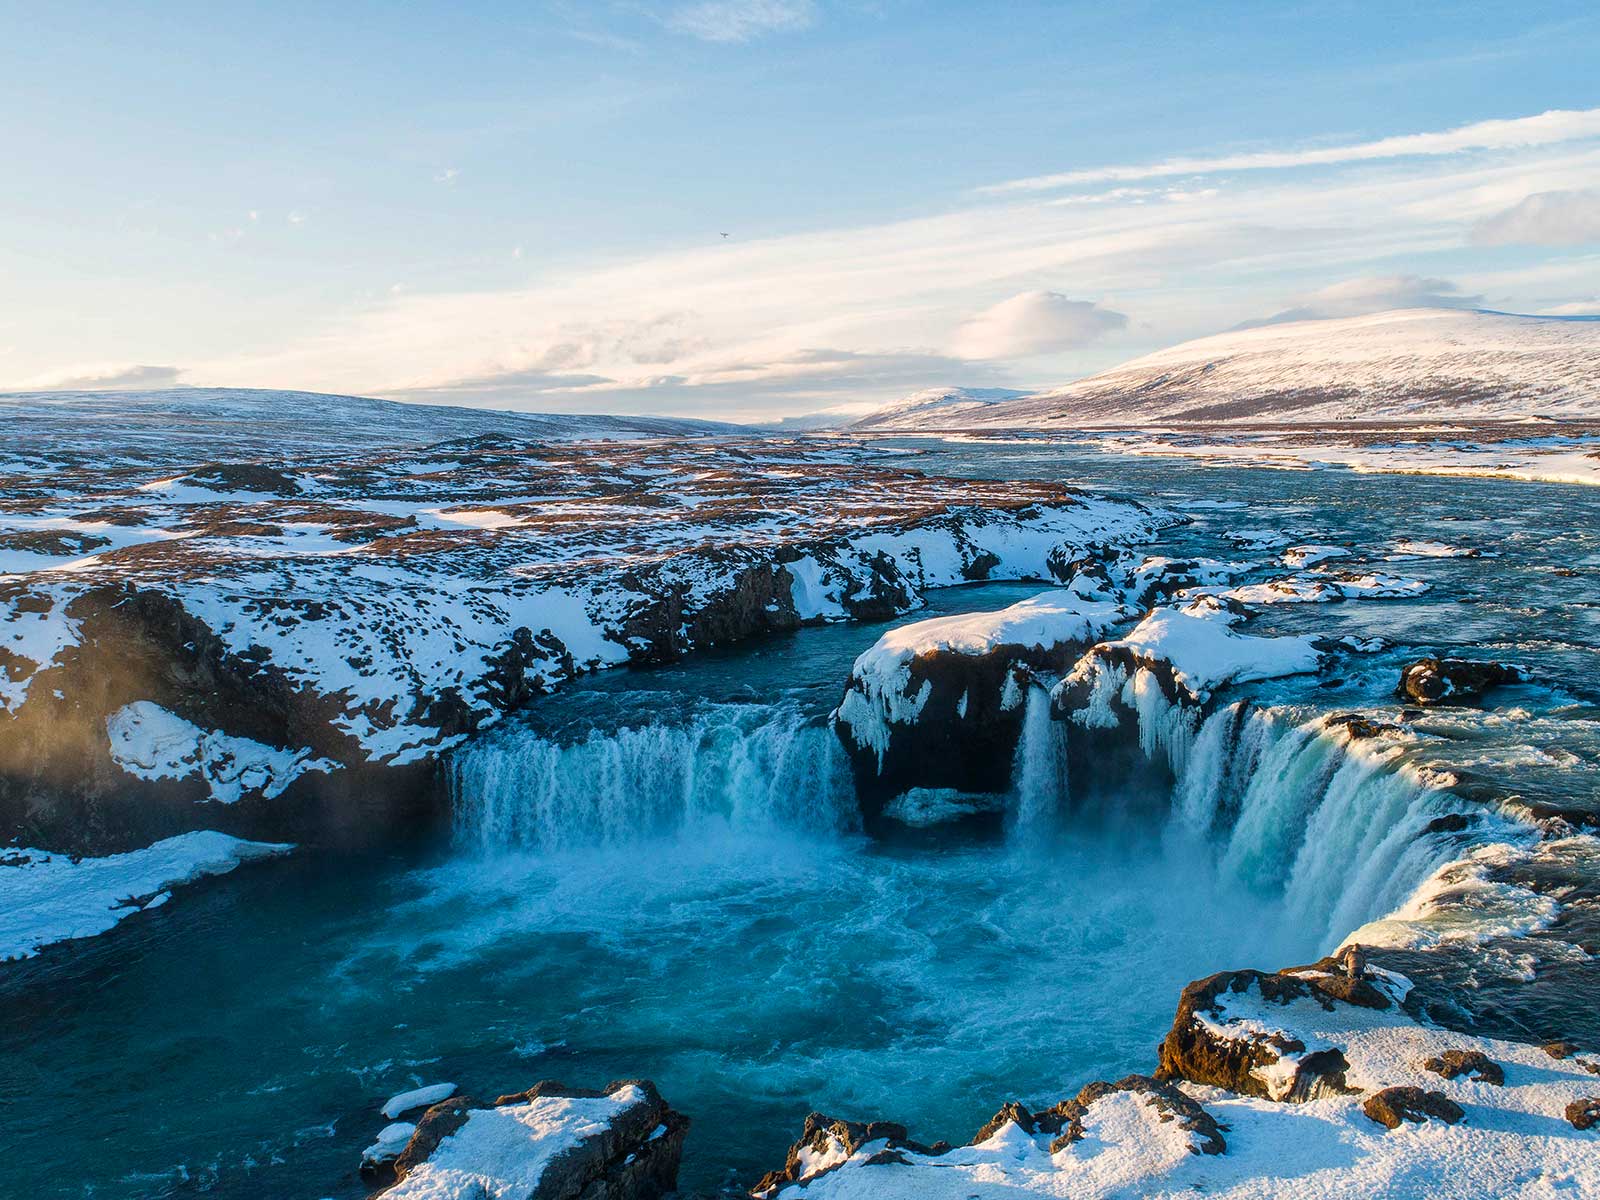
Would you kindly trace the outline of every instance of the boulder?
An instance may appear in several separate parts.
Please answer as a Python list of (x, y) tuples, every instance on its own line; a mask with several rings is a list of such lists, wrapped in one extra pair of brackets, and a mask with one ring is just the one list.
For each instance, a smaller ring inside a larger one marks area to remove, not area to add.
[(1481, 1051), (1474, 1050), (1450, 1049), (1423, 1062), (1424, 1069), (1452, 1080), (1465, 1075), (1486, 1083), (1503, 1087), (1505, 1080), (1503, 1068)]
[(1463, 1109), (1440, 1092), (1407, 1086), (1385, 1088), (1364, 1101), (1362, 1110), (1369, 1118), (1391, 1130), (1397, 1128), (1404, 1122), (1421, 1123), (1428, 1119), (1435, 1119), (1453, 1125), (1465, 1116)]
[(1570, 1102), (1565, 1109), (1565, 1117), (1578, 1131), (1585, 1131), (1600, 1125), (1600, 1097), (1589, 1097)]
[(1424, 706), (1447, 704), (1464, 705), (1477, 704), (1490, 688), (1523, 682), (1525, 677), (1519, 668), (1498, 663), (1453, 659), (1423, 658), (1403, 669), (1396, 691), (1398, 696)]
[(674, 1192), (687, 1118), (670, 1109), (651, 1082), (632, 1080), (613, 1082), (601, 1091), (570, 1088), (550, 1080), (488, 1102), (460, 1096), (429, 1107), (393, 1164), (394, 1184), (374, 1194), (389, 1200), (474, 1200), (488, 1193), (505, 1200), (648, 1200)]

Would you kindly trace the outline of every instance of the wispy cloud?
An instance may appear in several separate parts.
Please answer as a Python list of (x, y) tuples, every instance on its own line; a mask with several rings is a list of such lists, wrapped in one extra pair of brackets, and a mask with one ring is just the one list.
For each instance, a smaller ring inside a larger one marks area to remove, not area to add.
[(719, 43), (741, 43), (771, 34), (798, 31), (809, 27), (815, 19), (815, 5), (809, 0), (703, 0), (676, 8), (666, 16), (666, 24), (673, 30), (707, 41)]
[(1528, 196), (1513, 207), (1481, 220), (1473, 229), (1473, 240), (1481, 244), (1492, 245), (1518, 244), (1571, 245), (1600, 242), (1600, 188), (1540, 193)]
[(1142, 165), (1117, 165), (1080, 169), (1013, 180), (978, 189), (987, 193), (1040, 191), (1083, 184), (1143, 180), (1168, 176), (1336, 165), (1396, 158), (1449, 155), (1467, 151), (1520, 149), (1600, 137), (1600, 108), (1587, 110), (1552, 110), (1530, 117), (1483, 121), (1450, 130), (1403, 135), (1345, 145), (1247, 153), (1209, 157), (1179, 157)]

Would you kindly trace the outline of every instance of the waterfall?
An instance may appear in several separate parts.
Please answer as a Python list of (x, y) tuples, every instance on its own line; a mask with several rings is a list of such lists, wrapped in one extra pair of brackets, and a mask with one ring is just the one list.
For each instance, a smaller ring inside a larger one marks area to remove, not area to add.
[(1020, 833), (1047, 829), (1055, 824), (1069, 795), (1065, 739), (1067, 735), (1061, 724), (1052, 718), (1049, 691), (1035, 684), (1029, 688), (1024, 711), (1023, 723), (1014, 758), (1013, 776), (1015, 796), (1014, 829)]
[(684, 718), (607, 731), (595, 728), (577, 740), (561, 740), (524, 728), (507, 728), (453, 754), (448, 767), (457, 845), (484, 851), (515, 848), (557, 849), (621, 843), (708, 826), (757, 831), (796, 827), (812, 833), (845, 830), (858, 820), (854, 792), (845, 758), (831, 729), (791, 708), (726, 704), (705, 706)]
[[(1447, 813), (1469, 811), (1463, 802), (1407, 765), (1404, 745), (1385, 740), (1356, 740), (1321, 717), (1302, 721), (1286, 711), (1237, 702), (1211, 712), (1200, 722), (1151, 687), (1141, 688), (1136, 674), (1123, 693), (1138, 723), (1139, 748), (1145, 758), (1170, 765), (1174, 778), (1169, 822), (1174, 835), (1211, 846), (1222, 874), (1253, 890), (1281, 894), (1290, 919), (1315, 932), (1330, 950), (1348, 932), (1395, 909), (1439, 867), (1462, 853), (1458, 844), (1426, 834), (1428, 823)], [(1498, 823), (1485, 813), (1485, 835)]]

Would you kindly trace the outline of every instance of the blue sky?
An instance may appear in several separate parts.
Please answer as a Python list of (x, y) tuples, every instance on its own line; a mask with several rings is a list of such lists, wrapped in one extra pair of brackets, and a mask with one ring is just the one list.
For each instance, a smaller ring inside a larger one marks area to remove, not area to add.
[(1287, 312), (1315, 318), (1428, 302), (1554, 313), (1600, 311), (1600, 10), (1589, 4), (956, 4), (782, 0), (519, 4), (77, 4), (0, 4), (0, 162), (0, 387), (191, 384), (290, 387), (533, 409), (771, 416), (877, 403), (929, 385), (1053, 385), (1167, 344)]

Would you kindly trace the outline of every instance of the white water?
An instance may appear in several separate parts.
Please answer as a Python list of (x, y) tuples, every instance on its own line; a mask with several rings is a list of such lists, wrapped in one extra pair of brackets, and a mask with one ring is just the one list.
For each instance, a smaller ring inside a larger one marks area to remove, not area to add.
[(1288, 917), (1300, 927), (1317, 930), (1320, 943), (1329, 951), (1354, 929), (1397, 908), (1439, 867), (1462, 852), (1446, 839), (1425, 837), (1425, 826), (1442, 814), (1464, 811), (1462, 803), (1405, 765), (1400, 745), (1353, 740), (1321, 719), (1299, 720), (1284, 712), (1237, 703), (1212, 712), (1196, 727), (1194, 718), (1146, 689), (1135, 694), (1141, 748), (1151, 759), (1164, 759), (1173, 770), (1172, 828), (1178, 836), (1207, 839), (1214, 847), (1222, 876), (1258, 891), (1281, 894)]
[(1070, 793), (1066, 752), (1066, 733), (1061, 724), (1052, 718), (1049, 692), (1040, 686), (1030, 686), (1027, 697), (1022, 728), (1015, 755), (1013, 770), (1014, 810), (1013, 837), (1025, 837), (1055, 827), (1063, 814), (1063, 804)]
[(757, 832), (800, 827), (824, 835), (845, 831), (857, 823), (855, 798), (845, 758), (832, 730), (786, 706), (707, 704), (680, 723), (659, 722), (607, 732), (595, 729), (580, 740), (566, 742), (517, 728), (480, 742), (454, 756), (449, 767), (457, 845), (483, 851), (518, 849), (554, 850), (621, 844), (654, 836), (709, 827)]
[[(1234, 704), (1201, 718), (1167, 700), (1148, 673), (1137, 672), (1122, 692), (1137, 719), (1141, 751), (1174, 774), (1168, 839), (1209, 849), (1221, 878), (1279, 900), (1288, 919), (1331, 951), (1348, 932), (1393, 910), (1461, 847), (1423, 834), (1427, 822), (1462, 805), (1403, 765), (1401, 749), (1391, 743), (1354, 741), (1319, 720), (1301, 721), (1282, 711)], [(510, 729), (455, 756), (451, 764), (457, 845), (482, 852), (531, 849), (545, 852), (627, 844), (651, 838), (730, 832), (832, 838), (859, 824), (849, 770), (832, 729), (788, 705), (710, 704), (672, 720), (588, 733), (565, 741), (523, 728)], [(1066, 739), (1106, 737), (1102, 731), (1051, 719), (1048, 691), (1030, 688), (1014, 764), (1010, 837), (1020, 847), (1043, 843), (1072, 818)]]

